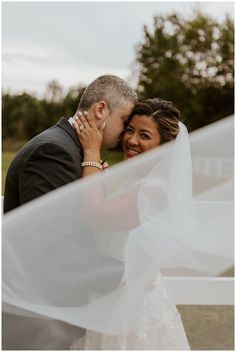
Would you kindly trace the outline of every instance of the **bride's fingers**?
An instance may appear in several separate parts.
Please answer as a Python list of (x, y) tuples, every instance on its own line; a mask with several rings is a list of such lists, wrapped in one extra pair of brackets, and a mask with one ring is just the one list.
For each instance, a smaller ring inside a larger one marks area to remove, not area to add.
[(81, 132), (85, 127), (83, 123), (80, 118), (81, 118), (82, 114), (79, 112), (78, 111), (77, 115), (73, 116), (73, 119), (77, 126), (78, 125)]
[(90, 125), (86, 118), (82, 115), (79, 119), (82, 124), (83, 125), (85, 129), (88, 129), (92, 127)]
[(98, 130), (103, 136), (103, 134), (105, 127), (105, 123), (103, 123), (98, 129), (94, 121), (90, 118), (89, 119), (86, 111), (83, 112), (85, 113), (78, 112), (73, 118), (76, 122), (76, 123), (79, 127), (80, 132), (84, 131), (83, 130), (87, 131), (91, 128), (95, 130)]
[(106, 126), (106, 125), (105, 121), (99, 128), (99, 132), (101, 133), (102, 137)]
[(90, 127), (97, 130), (102, 134), (103, 134), (106, 124), (105, 122), (101, 124), (102, 125), (98, 128), (95, 123), (94, 121), (90, 121)]
[(73, 127), (75, 130), (78, 136), (80, 136), (82, 131), (81, 132), (81, 127), (74, 119), (73, 123)]
[(81, 124), (79, 118), (79, 117), (80, 116), (78, 112), (77, 114), (73, 116), (73, 119), (76, 124), (80, 125)]
[(94, 121), (90, 120), (89, 125), (90, 123), (90, 127), (94, 129), (98, 129)]
[(73, 117), (74, 120), (75, 118), (76, 122), (79, 118), (80, 116), (81, 118), (82, 114), (81, 112), (76, 112), (76, 113)]
[(75, 130), (78, 136), (80, 133), (80, 131), (81, 133), (84, 129), (83, 125), (79, 123), (74, 119), (72, 122), (72, 126)]
[(88, 124), (91, 128), (94, 127), (90, 124), (94, 121), (93, 120), (91, 116), (89, 118), (87, 111), (84, 111), (82, 115), (86, 120)]

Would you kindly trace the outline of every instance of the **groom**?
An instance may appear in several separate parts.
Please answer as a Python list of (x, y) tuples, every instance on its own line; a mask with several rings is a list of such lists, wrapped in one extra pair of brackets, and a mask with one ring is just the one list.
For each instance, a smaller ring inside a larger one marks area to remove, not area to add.
[[(53, 190), (78, 179), (81, 177), (81, 163), (83, 159), (83, 150), (75, 131), (68, 120), (62, 117), (56, 125), (46, 130), (29, 141), (19, 152), (11, 163), (7, 173), (5, 186), (4, 203), (4, 213), (14, 209), (19, 206), (24, 204)], [(98, 128), (105, 122), (106, 126), (104, 132), (102, 145), (103, 149), (108, 149), (116, 146), (118, 142), (119, 136), (123, 129), (124, 123), (137, 100), (137, 96), (128, 84), (122, 79), (113, 75), (103, 75), (94, 80), (83, 93), (75, 115), (86, 110), (89, 116), (96, 124)]]
[[(26, 144), (19, 152), (9, 167), (6, 179), (4, 202), (4, 213), (9, 211), (66, 184), (81, 178), (81, 163), (83, 159), (83, 150), (74, 129), (66, 118), (61, 118), (57, 124), (41, 133)], [(93, 81), (84, 92), (75, 115), (86, 110), (89, 118), (93, 120), (98, 127), (106, 123), (103, 135), (103, 149), (115, 147), (124, 126), (124, 122), (127, 118), (137, 100), (136, 94), (123, 79), (112, 75), (104, 75)], [(32, 318), (3, 313), (2, 324), (2, 346), (4, 350), (39, 350), (43, 348), (50, 350), (68, 350), (72, 341), (83, 335), (84, 330), (66, 323), (54, 320)], [(49, 345), (44, 345), (47, 340)]]

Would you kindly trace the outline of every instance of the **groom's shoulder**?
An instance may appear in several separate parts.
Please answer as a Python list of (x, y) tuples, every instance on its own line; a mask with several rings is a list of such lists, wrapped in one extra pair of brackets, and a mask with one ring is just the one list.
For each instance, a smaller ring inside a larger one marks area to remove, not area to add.
[(59, 142), (64, 139), (66, 139), (67, 135), (62, 127), (63, 126), (65, 126), (70, 123), (65, 118), (61, 118), (56, 124), (48, 128), (37, 135), (33, 138), (31, 139), (29, 143), (37, 143), (40, 141), (47, 141), (49, 140), (57, 142), (58, 141)]
[[(18, 161), (21, 163), (28, 159), (32, 155), (36, 152), (41, 150), (44, 152), (48, 150), (49, 153), (58, 150), (63, 150), (69, 153), (78, 153), (78, 149), (73, 145), (75, 144), (72, 139), (69, 135), (61, 126), (62, 119), (60, 119), (58, 123), (51, 127), (43, 131), (39, 134), (34, 137), (22, 147), (20, 151), (17, 154), (15, 158), (15, 162)], [(62, 125), (68, 123), (68, 120), (64, 119)]]
[(65, 119), (60, 119), (58, 123), (43, 131), (34, 137), (27, 143), (25, 145), (22, 149), (24, 149), (21, 151), (28, 151), (29, 149), (33, 149), (38, 146), (40, 146), (44, 144), (55, 144), (62, 145), (65, 143), (69, 143), (70, 139), (68, 135), (62, 127), (60, 126), (69, 122)]

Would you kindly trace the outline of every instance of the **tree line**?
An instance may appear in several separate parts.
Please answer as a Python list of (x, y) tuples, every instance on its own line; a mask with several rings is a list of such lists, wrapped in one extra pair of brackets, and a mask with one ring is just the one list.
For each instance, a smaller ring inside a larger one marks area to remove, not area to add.
[(43, 98), (38, 98), (34, 95), (29, 93), (15, 94), (4, 93), (2, 100), (2, 134), (3, 140), (8, 138), (17, 139), (22, 139), (26, 140), (30, 139), (47, 128), (53, 125), (58, 121), (60, 117), (64, 116), (66, 117), (73, 116), (77, 108), (79, 100), (85, 88), (82, 85), (75, 88), (70, 88), (66, 94), (62, 94), (62, 88), (56, 80), (54, 80), (48, 84)]
[[(136, 90), (140, 100), (148, 98), (158, 97), (171, 101), (178, 107), (189, 130), (193, 130), (232, 114), (234, 106), (234, 27), (232, 19), (228, 17), (221, 23), (199, 12), (195, 12), (191, 19), (186, 19), (179, 15), (175, 14), (163, 16), (154, 16), (151, 29), (144, 25), (142, 41), (136, 47), (136, 60), (134, 64), (134, 72), (138, 77)], [(29, 93), (13, 94), (3, 91), (2, 102), (2, 139), (22, 139), (27, 140), (56, 123), (61, 116), (69, 117), (76, 111), (80, 97), (86, 87), (80, 85), (69, 89), (65, 94), (62, 88), (55, 79), (47, 85), (43, 98), (38, 98), (34, 95)]]

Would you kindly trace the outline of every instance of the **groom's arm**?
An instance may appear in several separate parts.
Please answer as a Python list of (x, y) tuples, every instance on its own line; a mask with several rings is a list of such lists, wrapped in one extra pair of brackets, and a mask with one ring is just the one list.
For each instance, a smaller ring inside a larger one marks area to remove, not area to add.
[(45, 143), (38, 146), (31, 155), (25, 164), (20, 176), (19, 185), (20, 203), (23, 204), (30, 201), (51, 191), (75, 180), (81, 177), (81, 159), (76, 162), (75, 161), (64, 147), (53, 143)]

